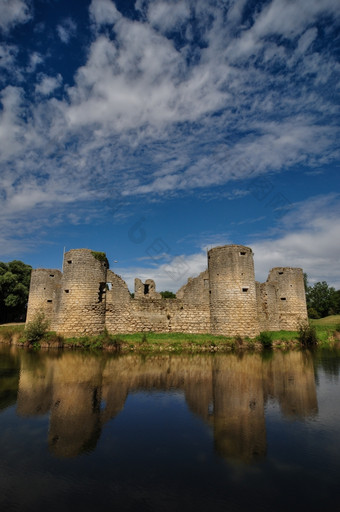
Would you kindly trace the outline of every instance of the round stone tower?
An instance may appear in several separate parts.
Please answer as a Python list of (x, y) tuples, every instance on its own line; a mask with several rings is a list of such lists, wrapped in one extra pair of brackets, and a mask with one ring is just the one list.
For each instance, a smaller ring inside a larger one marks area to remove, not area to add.
[(104, 330), (105, 326), (106, 284), (107, 269), (108, 265), (104, 254), (95, 252), (88, 249), (77, 249), (68, 251), (64, 256), (63, 274), (57, 330), (60, 333), (66, 335), (73, 335), (98, 334)]
[(249, 247), (238, 245), (230, 245), (213, 248), (208, 253), (209, 289), (210, 300), (211, 334), (231, 336), (236, 335), (253, 337), (259, 334), (259, 326), (258, 322), (253, 254)]
[(278, 312), (280, 329), (285, 330), (298, 330), (299, 326), (308, 321), (304, 283), (303, 272), (302, 268), (280, 267), (275, 267), (269, 273), (267, 283), (274, 284), (276, 291), (276, 298), (277, 302), (276, 307)]
[(55, 312), (58, 307), (59, 297), (62, 278), (62, 274), (59, 270), (53, 269), (36, 269), (32, 271), (31, 276), (27, 314), (26, 322), (32, 321), (38, 313), (43, 313), (45, 317), (50, 323), (49, 329), (55, 329)]

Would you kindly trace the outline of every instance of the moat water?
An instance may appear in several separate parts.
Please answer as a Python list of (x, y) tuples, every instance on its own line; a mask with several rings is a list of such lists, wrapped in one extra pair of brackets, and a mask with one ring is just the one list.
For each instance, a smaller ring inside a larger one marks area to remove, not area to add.
[(75, 511), (109, 510), (130, 511), (313, 511), (337, 509), (339, 502), (340, 452), (340, 351), (294, 352), (283, 353), (176, 356), (99, 355), (62, 351), (31, 351), (0, 345), (0, 508), (7, 511)]

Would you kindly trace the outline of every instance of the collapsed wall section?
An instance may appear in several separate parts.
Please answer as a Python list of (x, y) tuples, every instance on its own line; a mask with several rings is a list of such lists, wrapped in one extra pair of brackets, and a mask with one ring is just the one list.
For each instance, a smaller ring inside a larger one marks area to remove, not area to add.
[(110, 270), (107, 271), (107, 286), (108, 288), (106, 294), (106, 317), (105, 322), (107, 330), (111, 333), (119, 333), (134, 332), (130, 330), (131, 326), (131, 303), (132, 299), (126, 283), (121, 277)]
[(260, 333), (257, 313), (257, 309), (253, 255), (252, 250), (248, 247), (235, 245), (212, 248), (208, 253), (209, 287), (210, 300), (211, 334), (231, 336), (237, 335), (254, 337)]
[(95, 257), (98, 254), (88, 249), (75, 249), (67, 252), (64, 256), (62, 285), (60, 295), (60, 305), (57, 317), (57, 329), (60, 334), (71, 335), (99, 334), (104, 330), (105, 326), (106, 279), (107, 267), (107, 263)]
[[(110, 333), (159, 332), (206, 333), (210, 330), (209, 290), (204, 278), (208, 276), (206, 271), (196, 278), (189, 280), (188, 284), (181, 288), (180, 297), (175, 299), (168, 299), (156, 298), (159, 294), (154, 290), (155, 295), (151, 296), (141, 294), (131, 298), (127, 285), (121, 278), (109, 270), (107, 278), (111, 289), (107, 292), (106, 311), (106, 327)], [(145, 283), (152, 282), (148, 279)]]
[(303, 274), (302, 268), (277, 267), (270, 270), (266, 285), (269, 286), (274, 286), (276, 291), (276, 309), (279, 319), (279, 330), (297, 330), (301, 324), (308, 321), (306, 302)]
[(27, 313), (26, 322), (32, 321), (38, 313), (43, 313), (45, 317), (50, 323), (50, 328), (55, 329), (55, 320), (56, 312), (59, 307), (60, 292), (61, 288), (62, 274), (59, 270), (53, 269), (36, 269), (31, 271), (31, 277)]

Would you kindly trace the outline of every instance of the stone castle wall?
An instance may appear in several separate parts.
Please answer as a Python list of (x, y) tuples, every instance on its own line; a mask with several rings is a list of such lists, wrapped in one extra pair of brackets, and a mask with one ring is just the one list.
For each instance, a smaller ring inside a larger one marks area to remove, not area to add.
[[(273, 285), (276, 291), (276, 302), (275, 306), (279, 319), (279, 325), (281, 330), (296, 330), (296, 326), (302, 321), (307, 318), (307, 311), (304, 284), (303, 273), (302, 269), (298, 268), (278, 267), (272, 269), (269, 274), (267, 282), (268, 286)], [(272, 311), (275, 305), (272, 302), (271, 309)], [(271, 310), (271, 315), (274, 315)]]
[(135, 279), (135, 295), (133, 299), (127, 286), (122, 278), (107, 268), (106, 262), (96, 258), (96, 254), (88, 249), (71, 250), (64, 255), (63, 271), (39, 269), (32, 271), (27, 320), (32, 320), (37, 312), (43, 312), (50, 322), (51, 329), (68, 336), (101, 333), (105, 328), (111, 333), (158, 332), (208, 333), (229, 336), (239, 335), (253, 337), (265, 330), (296, 330), (300, 323), (307, 320), (307, 314), (302, 269), (280, 267), (271, 270), (266, 283), (255, 283), (253, 253), (249, 247), (237, 245), (212, 248), (208, 254), (208, 269), (195, 278), (191, 278), (176, 294), (176, 299), (163, 299), (156, 290), (154, 281), (150, 279), (144, 283), (139, 279)]
[[(143, 293), (144, 285), (139, 279), (135, 283), (136, 290), (135, 297), (131, 298), (127, 285), (121, 278), (112, 272), (108, 270), (108, 285), (111, 289), (107, 291), (106, 302), (106, 326), (109, 332), (113, 333), (136, 332), (173, 332), (206, 333), (210, 332), (210, 316), (208, 290), (204, 290), (205, 283), (203, 273), (195, 279), (190, 279), (189, 283), (182, 288), (176, 299), (161, 299), (156, 296), (162, 297), (155, 290), (153, 280), (148, 280), (144, 283), (150, 286), (147, 293)], [(195, 295), (193, 290), (200, 291)]]
[(95, 258), (91, 250), (85, 249), (77, 249), (66, 252), (64, 256), (63, 273), (59, 307), (54, 324), (55, 330), (62, 334), (69, 335), (98, 334), (103, 331), (105, 327), (106, 291), (106, 279), (107, 267), (106, 263)]
[(62, 278), (62, 274), (59, 270), (53, 269), (36, 269), (32, 270), (31, 277), (27, 315), (27, 322), (31, 321), (38, 313), (43, 313), (48, 320), (53, 323), (57, 313), (60, 297), (60, 293)]
[(248, 247), (231, 245), (211, 249), (208, 253), (208, 268), (210, 284), (209, 294), (210, 294), (211, 328), (212, 334), (220, 334), (231, 336), (236, 334), (254, 337), (259, 334), (260, 330), (257, 315), (257, 308), (254, 267), (252, 250)]

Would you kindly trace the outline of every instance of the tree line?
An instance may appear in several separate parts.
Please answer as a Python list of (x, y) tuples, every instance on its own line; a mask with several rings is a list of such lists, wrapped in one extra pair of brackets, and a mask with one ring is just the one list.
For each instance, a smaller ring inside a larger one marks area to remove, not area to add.
[(32, 267), (18, 260), (14, 260), (8, 263), (0, 262), (0, 323), (21, 322), (25, 322), (29, 289), (30, 279)]
[(306, 273), (304, 275), (306, 298), (308, 314), (309, 318), (313, 318), (316, 319), (332, 315), (340, 314), (340, 290), (336, 290), (335, 288), (328, 285), (326, 281), (318, 282), (311, 286), (308, 283), (308, 278)]

